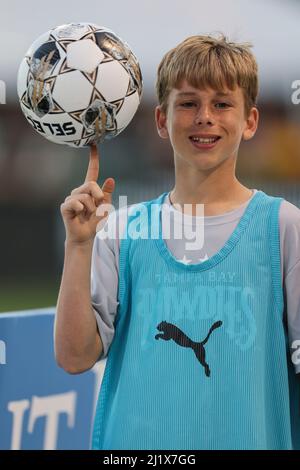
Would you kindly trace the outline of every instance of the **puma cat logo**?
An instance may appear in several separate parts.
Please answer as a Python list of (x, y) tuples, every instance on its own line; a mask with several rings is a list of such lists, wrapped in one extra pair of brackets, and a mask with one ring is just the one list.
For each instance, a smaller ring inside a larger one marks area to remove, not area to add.
[(163, 339), (167, 341), (172, 339), (180, 346), (188, 348), (192, 348), (197, 358), (202, 366), (204, 367), (206, 376), (209, 377), (210, 375), (210, 370), (209, 366), (206, 362), (205, 357), (206, 354), (204, 346), (207, 342), (211, 334), (214, 330), (218, 328), (222, 325), (222, 321), (218, 321), (213, 324), (210, 329), (205, 339), (201, 342), (196, 342), (192, 340), (175, 325), (167, 322), (163, 320), (157, 327), (158, 330), (164, 332), (160, 334), (156, 334), (155, 339), (158, 340), (159, 338)]

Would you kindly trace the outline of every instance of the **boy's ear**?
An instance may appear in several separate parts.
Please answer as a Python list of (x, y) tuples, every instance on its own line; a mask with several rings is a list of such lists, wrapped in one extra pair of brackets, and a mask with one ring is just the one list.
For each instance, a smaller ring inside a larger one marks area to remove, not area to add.
[(257, 129), (259, 117), (259, 113), (257, 107), (252, 107), (249, 114), (248, 118), (246, 120), (246, 125), (243, 134), (243, 140), (250, 140), (254, 135)]
[(155, 111), (155, 119), (156, 123), (157, 131), (160, 137), (166, 139), (169, 137), (167, 126), (167, 115), (162, 111), (161, 106), (156, 106)]

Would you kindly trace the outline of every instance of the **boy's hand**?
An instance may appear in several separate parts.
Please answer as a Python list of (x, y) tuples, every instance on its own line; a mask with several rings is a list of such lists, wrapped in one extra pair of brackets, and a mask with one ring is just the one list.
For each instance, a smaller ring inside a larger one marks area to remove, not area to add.
[[(96, 234), (96, 229), (99, 222), (108, 217), (109, 213), (104, 205), (108, 204), (112, 205), (112, 195), (115, 186), (115, 182), (113, 178), (106, 179), (101, 189), (97, 182), (99, 174), (99, 158), (96, 145), (91, 145), (90, 158), (84, 185), (73, 190), (63, 203), (60, 208), (66, 231), (66, 241), (79, 244), (92, 242)], [(103, 206), (103, 210), (99, 209), (96, 216), (96, 211), (99, 206)]]

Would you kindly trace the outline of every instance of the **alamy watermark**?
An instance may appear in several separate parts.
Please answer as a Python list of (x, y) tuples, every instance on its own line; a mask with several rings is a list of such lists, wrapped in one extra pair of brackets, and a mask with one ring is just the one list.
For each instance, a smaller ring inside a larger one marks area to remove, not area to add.
[(299, 365), (300, 363), (300, 340), (294, 340), (292, 344), (291, 345), (291, 349), (295, 350), (292, 354), (291, 358), (294, 365)]
[(2, 80), (0, 80), (0, 104), (6, 104), (6, 85), (4, 81)]
[(294, 80), (292, 83), (291, 88), (295, 90), (292, 94), (291, 96), (291, 100), (293, 104), (297, 105), (300, 104), (300, 80)]
[[(161, 235), (159, 230), (163, 230), (163, 238), (167, 240), (185, 240), (185, 244), (186, 250), (198, 250), (204, 247), (204, 204), (184, 204), (182, 210), (178, 204), (171, 205), (165, 203), (161, 204), (153, 203), (150, 208), (148, 204), (140, 203), (129, 206), (127, 204), (127, 196), (119, 196), (119, 217), (115, 217), (117, 212), (112, 204), (102, 204), (98, 207), (96, 215), (106, 217), (100, 221), (97, 226), (97, 232), (101, 230), (101, 239), (119, 239), (128, 238), (133, 240), (142, 239), (159, 239)], [(124, 220), (128, 223), (125, 231)], [(108, 214), (110, 222), (106, 224)], [(162, 211), (164, 211), (164, 217), (160, 216)], [(124, 217), (120, 217), (120, 210)], [(169, 207), (176, 208), (173, 210)]]

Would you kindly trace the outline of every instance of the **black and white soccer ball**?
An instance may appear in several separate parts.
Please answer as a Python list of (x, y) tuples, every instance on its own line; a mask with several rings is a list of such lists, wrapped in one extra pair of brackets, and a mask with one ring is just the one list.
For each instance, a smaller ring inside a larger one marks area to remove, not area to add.
[(20, 65), (18, 76), (18, 94), (22, 110), (27, 119), (37, 132), (53, 142), (78, 147), (85, 146), (115, 137), (129, 124), (137, 110), (141, 99), (143, 83), (140, 67), (136, 57), (128, 45), (109, 29), (90, 23), (72, 23), (57, 27), (40, 36), (30, 47)]

